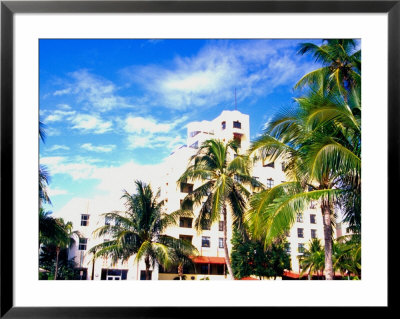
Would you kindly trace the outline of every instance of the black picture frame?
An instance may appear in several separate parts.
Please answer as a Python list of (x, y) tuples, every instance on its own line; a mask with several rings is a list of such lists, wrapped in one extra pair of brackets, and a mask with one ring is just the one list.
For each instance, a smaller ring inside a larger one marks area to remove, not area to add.
[[(397, 194), (396, 183), (399, 179), (399, 147), (400, 141), (398, 121), (399, 117), (400, 101), (400, 0), (390, 1), (288, 1), (276, 0), (274, 1), (1, 1), (1, 206), (0, 225), (1, 277), (0, 282), (1, 303), (0, 316), (6, 318), (147, 318), (170, 318), (185, 317), (190, 314), (195, 314), (197, 310), (178, 307), (36, 307), (14, 307), (13, 300), (13, 246), (9, 239), (13, 236), (13, 93), (13, 17), (15, 13), (106, 13), (133, 12), (140, 13), (151, 12), (174, 13), (207, 12), (205, 13), (240, 12), (253, 13), (257, 12), (276, 13), (388, 13), (388, 19), (388, 131), (388, 170), (388, 210), (398, 212), (394, 199)], [(207, 310), (207, 314), (222, 315), (227, 311), (223, 306)], [(242, 308), (234, 310), (235, 315), (254, 313), (254, 309)], [(291, 307), (293, 314), (310, 310), (305, 308)], [(387, 307), (379, 308), (387, 311), (390, 307), (391, 303), (389, 298)], [(388, 215), (390, 219), (389, 225), (394, 225), (392, 217)], [(389, 252), (392, 243), (388, 237)]]

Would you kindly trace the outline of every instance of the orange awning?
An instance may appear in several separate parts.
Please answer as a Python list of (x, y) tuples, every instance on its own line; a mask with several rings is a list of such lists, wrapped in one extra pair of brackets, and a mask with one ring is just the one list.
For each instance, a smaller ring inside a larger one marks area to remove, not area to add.
[(299, 274), (292, 272), (288, 271), (284, 271), (283, 276), (287, 277), (292, 278), (298, 279), (300, 277)]
[(197, 256), (195, 257), (191, 257), (194, 263), (205, 264), (225, 264), (225, 258), (223, 257), (213, 257), (201, 256)]
[(258, 280), (258, 279), (251, 277), (244, 277), (239, 280)]

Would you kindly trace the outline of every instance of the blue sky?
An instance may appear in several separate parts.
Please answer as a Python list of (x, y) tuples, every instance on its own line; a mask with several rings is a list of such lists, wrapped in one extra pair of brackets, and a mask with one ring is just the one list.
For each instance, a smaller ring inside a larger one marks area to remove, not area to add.
[[(294, 93), (292, 87), (302, 75), (318, 67), (311, 57), (297, 55), (298, 44), (309, 40), (101, 40), (50, 40), (40, 40), (40, 58), (39, 71), (40, 119), (46, 126), (46, 143), (40, 143), (40, 162), (48, 167), (51, 177), (49, 192), (53, 205), (47, 208), (55, 212), (66, 208), (70, 202), (77, 198), (90, 200), (112, 198), (119, 200), (122, 189), (129, 189), (135, 178), (154, 180), (162, 167), (163, 161), (177, 146), (185, 144), (186, 124), (192, 121), (211, 120), (227, 109), (234, 110), (236, 89), (238, 111), (250, 115), (250, 125), (251, 139), (260, 134), (265, 123), (278, 108), (292, 104)], [(319, 45), (321, 40), (311, 40)]]

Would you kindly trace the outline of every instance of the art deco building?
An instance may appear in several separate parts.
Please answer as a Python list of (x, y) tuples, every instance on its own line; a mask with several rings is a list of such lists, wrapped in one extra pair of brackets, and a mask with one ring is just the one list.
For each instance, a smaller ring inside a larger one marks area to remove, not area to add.
[[(161, 199), (165, 200), (165, 211), (170, 213), (179, 209), (181, 202), (187, 194), (200, 185), (189, 181), (178, 186), (177, 181), (187, 167), (189, 158), (196, 153), (202, 142), (208, 139), (219, 139), (225, 141), (236, 139), (240, 144), (240, 152), (245, 153), (250, 145), (250, 133), (249, 116), (238, 111), (224, 111), (216, 118), (211, 121), (192, 122), (187, 125), (187, 143), (171, 153), (167, 160), (167, 168), (161, 182)], [(110, 260), (104, 259), (98, 259), (93, 262), (92, 256), (86, 252), (91, 247), (108, 238), (95, 238), (91, 236), (93, 230), (100, 226), (110, 222), (101, 217), (98, 211), (88, 211), (76, 212), (72, 221), (85, 238), (81, 239), (76, 238), (76, 243), (70, 248), (70, 257), (75, 257), (75, 261), (82, 270), (82, 279), (107, 280), (144, 279), (144, 263), (135, 264), (132, 257), (127, 263), (119, 263), (113, 266)], [(199, 256), (194, 258), (195, 271), (191, 270), (186, 275), (186, 280), (197, 280), (207, 277), (211, 280), (224, 280), (229, 278), (226, 274), (222, 223), (216, 223), (199, 233), (194, 228), (194, 218), (181, 218), (178, 226), (167, 229), (166, 234), (189, 241), (199, 250)], [(311, 238), (320, 238), (323, 245), (323, 229), (322, 218), (319, 206), (315, 201), (302, 214), (298, 214), (296, 220), (287, 237), (291, 247), (288, 252), (291, 256), (292, 273), (299, 273), (299, 266), (298, 257)], [(258, 161), (252, 169), (252, 175), (267, 187), (271, 187), (285, 181), (284, 162), (278, 159), (274, 162)], [(178, 278), (176, 269), (166, 270), (156, 266), (152, 271), (152, 280), (169, 280)], [(230, 213), (228, 212), (227, 216), (228, 248), (230, 252), (232, 248), (230, 243), (232, 236)], [(193, 212), (196, 218), (198, 209)]]

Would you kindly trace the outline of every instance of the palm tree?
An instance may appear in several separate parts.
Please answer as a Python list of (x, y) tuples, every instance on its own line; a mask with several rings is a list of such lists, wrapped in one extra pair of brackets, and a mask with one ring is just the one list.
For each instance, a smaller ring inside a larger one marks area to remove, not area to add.
[(56, 255), (54, 280), (57, 280), (59, 258), (59, 254), (62, 249), (68, 248), (72, 240), (71, 236), (76, 233), (80, 237), (79, 231), (72, 231), (73, 227), (71, 222), (65, 223), (62, 218), (55, 218), (51, 217), (49, 212), (45, 212), (41, 207), (39, 210), (39, 249), (41, 245), (55, 249)]
[(300, 256), (299, 259), (302, 270), (300, 274), (302, 276), (306, 272), (308, 272), (308, 276), (312, 276), (316, 272), (319, 278), (320, 272), (323, 273), (324, 267), (324, 251), (321, 245), (320, 239), (314, 238), (308, 244), (308, 248), (303, 251), (303, 255)]
[(238, 145), (234, 140), (227, 143), (219, 140), (211, 139), (204, 142), (200, 147), (197, 153), (193, 155), (189, 162), (189, 166), (179, 179), (177, 184), (181, 185), (189, 181), (198, 181), (202, 184), (185, 197), (182, 203), (182, 208), (192, 208), (200, 207), (198, 215), (195, 221), (195, 228), (199, 232), (215, 223), (220, 221), (222, 215), (224, 233), (223, 237), (224, 243), (225, 260), (231, 279), (234, 279), (233, 272), (231, 265), (227, 243), (227, 207), (229, 207), (233, 218), (232, 219), (233, 226), (240, 230), (243, 230), (243, 216), (246, 209), (247, 200), (250, 195), (250, 191), (245, 187), (256, 188), (261, 188), (262, 185), (255, 179), (250, 176), (250, 164), (247, 156), (238, 154)]
[(43, 203), (46, 203), (51, 204), (51, 202), (50, 198), (48, 194), (47, 187), (49, 183), (50, 179), (50, 177), (47, 169), (45, 165), (40, 165), (39, 168), (39, 206), (41, 207)]
[(339, 271), (342, 275), (343, 278), (346, 272), (348, 276), (351, 274), (361, 277), (361, 237), (357, 234), (356, 234), (339, 237), (334, 243), (333, 248), (333, 266), (335, 270)]
[[(51, 204), (51, 201), (48, 195), (47, 188), (48, 185), (50, 181), (50, 178), (49, 173), (45, 165), (39, 165), (39, 206), (41, 207), (43, 203), (47, 203)], [(46, 136), (45, 127), (46, 127), (44, 123), (40, 121), (39, 122), (39, 137), (42, 142), (45, 143)]]
[(295, 88), (300, 88), (307, 84), (311, 86), (320, 81), (321, 77), (328, 79), (326, 90), (339, 90), (346, 100), (349, 92), (356, 88), (360, 88), (361, 84), (361, 50), (356, 50), (357, 44), (355, 40), (351, 39), (329, 39), (323, 40), (323, 44), (319, 46), (312, 43), (302, 43), (298, 52), (300, 54), (312, 54), (316, 62), (320, 62), (323, 66), (318, 69), (308, 73), (301, 78), (295, 86)]
[(55, 241), (61, 240), (62, 241), (65, 237), (65, 230), (62, 225), (57, 219), (50, 216), (52, 212), (46, 212), (41, 206), (39, 209), (39, 249), (42, 244), (44, 245), (49, 244)]
[[(159, 192), (154, 195), (150, 186), (140, 181), (135, 181), (136, 187), (136, 194), (131, 195), (125, 190), (122, 197), (125, 201), (126, 211), (114, 211), (103, 215), (110, 220), (110, 224), (100, 227), (94, 231), (94, 236), (112, 235), (112, 240), (97, 245), (91, 248), (89, 252), (94, 254), (94, 258), (101, 256), (110, 256), (115, 264), (118, 260), (127, 261), (131, 256), (136, 255), (135, 260), (137, 262), (144, 258), (146, 270), (146, 281), (151, 279), (150, 267), (154, 267), (156, 262), (167, 269), (173, 262), (173, 250), (176, 249), (190, 253), (195, 254), (196, 249), (188, 242), (163, 234), (167, 227), (176, 225), (179, 216), (184, 216), (183, 212), (168, 214), (162, 212), (163, 201), (158, 201)], [(187, 212), (185, 216), (189, 216)]]
[(323, 93), (316, 91), (310, 92), (308, 96), (296, 99), (295, 108), (282, 111), (268, 124), (264, 134), (253, 142), (250, 152), (260, 152), (262, 157), (269, 157), (271, 161), (279, 157), (283, 158), (287, 163), (286, 173), (290, 181), (276, 186), (253, 196), (249, 213), (247, 219), (254, 235), (265, 238), (265, 244), (269, 244), (272, 240), (290, 228), (295, 219), (295, 214), (302, 211), (310, 200), (319, 200), (323, 217), (324, 229), (326, 279), (333, 279), (332, 254), (332, 224), (331, 220), (334, 215), (334, 204), (343, 196), (361, 185), (361, 118), (351, 110), (361, 107), (357, 95), (359, 91), (353, 90), (347, 102), (339, 95), (334, 92)]
[(183, 280), (184, 276), (184, 267), (189, 267), (187, 268), (195, 269), (195, 266), (193, 261), (191, 257), (197, 255), (197, 248), (195, 251), (190, 245), (188, 250), (187, 247), (183, 246), (181, 247), (177, 247), (172, 250), (171, 256), (172, 264), (176, 266), (177, 266), (178, 276), (179, 276), (179, 280)]

